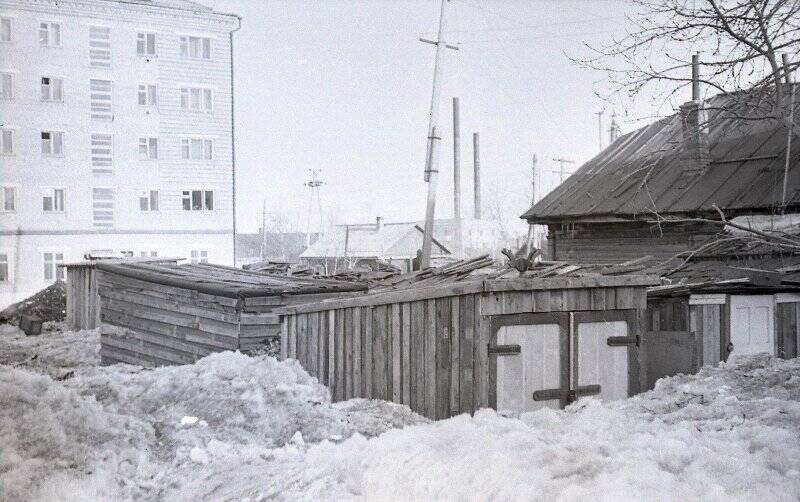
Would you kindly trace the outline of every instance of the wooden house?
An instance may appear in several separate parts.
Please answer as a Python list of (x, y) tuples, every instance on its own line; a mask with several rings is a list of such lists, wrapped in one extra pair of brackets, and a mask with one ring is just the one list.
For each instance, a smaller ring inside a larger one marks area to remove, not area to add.
[(658, 278), (641, 276), (568, 276), (507, 278), (458, 272), (458, 263), (434, 271), (424, 283), (398, 284), (345, 298), (335, 298), (302, 305), (290, 305), (275, 311), (282, 315), (281, 354), (298, 360), (304, 368), (330, 388), (335, 401), (357, 397), (378, 398), (404, 404), (428, 418), (440, 419), (486, 407), (519, 412), (545, 407), (560, 408), (584, 395), (596, 395), (604, 399), (621, 399), (639, 391), (641, 370), (639, 354), (640, 324), (646, 305), (646, 287), (658, 283)]
[(365, 286), (358, 283), (330, 281), (263, 274), (218, 265), (204, 264), (171, 265), (162, 263), (99, 263), (93, 265), (100, 305), (101, 335), (100, 361), (106, 365), (120, 362), (150, 366), (191, 363), (211, 353), (228, 350), (251, 352), (265, 349), (280, 336), (280, 320), (273, 310), (279, 307), (364, 290)]
[[(521, 216), (531, 224), (546, 225), (549, 259), (573, 262), (618, 263), (648, 255), (665, 259), (685, 250), (696, 248), (714, 238), (722, 230), (722, 225), (697, 219), (720, 220), (719, 207), (729, 219), (739, 216), (800, 211), (800, 141), (796, 137), (787, 159), (787, 128), (785, 123), (771, 116), (772, 111), (753, 105), (740, 95), (722, 94), (704, 103), (692, 101), (682, 105), (679, 112), (620, 137)], [(784, 205), (784, 175), (786, 171), (786, 196)], [(800, 116), (799, 100), (794, 116)]]

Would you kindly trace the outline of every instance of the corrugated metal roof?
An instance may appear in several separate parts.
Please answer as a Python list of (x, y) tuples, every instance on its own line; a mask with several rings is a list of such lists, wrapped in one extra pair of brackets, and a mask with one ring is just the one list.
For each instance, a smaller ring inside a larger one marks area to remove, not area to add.
[[(787, 133), (786, 125), (765, 116), (763, 109), (750, 103), (739, 105), (732, 95), (719, 95), (706, 103), (707, 124), (711, 164), (701, 176), (688, 176), (682, 172), (679, 158), (682, 145), (681, 119), (679, 114), (664, 118), (623, 136), (581, 167), (576, 172), (524, 214), (522, 218), (543, 223), (597, 217), (649, 217), (655, 214), (702, 213), (715, 214), (713, 204), (730, 211), (765, 210), (781, 204)], [(800, 137), (796, 136), (791, 150), (788, 183), (788, 196), (792, 207), (800, 207)], [(800, 98), (794, 116), (800, 118)]]

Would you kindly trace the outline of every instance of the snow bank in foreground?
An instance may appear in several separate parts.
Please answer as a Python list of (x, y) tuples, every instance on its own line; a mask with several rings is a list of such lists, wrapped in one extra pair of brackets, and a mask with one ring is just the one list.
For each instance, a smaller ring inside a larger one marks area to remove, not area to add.
[(264, 495), (282, 494), (291, 498), (440, 499), (481, 500), (489, 499), (628, 500), (797, 500), (800, 483), (800, 360), (783, 361), (765, 357), (750, 357), (716, 368), (706, 368), (697, 376), (681, 376), (661, 381), (654, 391), (627, 401), (605, 404), (593, 399), (582, 400), (563, 412), (546, 410), (523, 415), (520, 419), (504, 418), (487, 409), (471, 417), (464, 415), (436, 423), (390, 431), (371, 440), (356, 436), (342, 443), (323, 442), (300, 454), (289, 447), (275, 457), (287, 465), (286, 482), (265, 483)]
[[(230, 353), (214, 354), (192, 365), (147, 370), (126, 364), (100, 368), (87, 363), (96, 351), (86, 334), (86, 348), (73, 333), (62, 340), (43, 338), (24, 340), (0, 332), (0, 352), (26, 344), (24, 351), (0, 363), (0, 500), (262, 500), (266, 498), (317, 500), (348, 499), (387, 499), (722, 500), (797, 500), (800, 484), (800, 360), (783, 361), (764, 356), (744, 357), (694, 375), (660, 380), (653, 391), (625, 401), (605, 403), (585, 398), (564, 411), (543, 410), (516, 418), (504, 418), (489, 410), (429, 424), (402, 405), (359, 399), (331, 405), (328, 391), (294, 362)], [(38, 361), (61, 361), (58, 375)], [(73, 375), (60, 374), (75, 363)]]

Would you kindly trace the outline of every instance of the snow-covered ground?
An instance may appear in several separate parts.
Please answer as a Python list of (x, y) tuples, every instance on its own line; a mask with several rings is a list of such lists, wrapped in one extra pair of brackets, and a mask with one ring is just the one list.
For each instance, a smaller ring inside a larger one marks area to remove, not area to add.
[(28, 339), (15, 329), (0, 326), (0, 500), (163, 500), (380, 499), (726, 500), (797, 500), (800, 493), (800, 360), (783, 361), (763, 356), (741, 358), (694, 375), (661, 380), (654, 391), (614, 404), (585, 398), (564, 411), (544, 410), (509, 419), (487, 410), (430, 424), (403, 406), (372, 400), (353, 400), (331, 405), (328, 391), (292, 361), (280, 362), (266, 356), (252, 358), (234, 353), (214, 354), (192, 365), (147, 370), (127, 365), (98, 367), (96, 332), (54, 333)]

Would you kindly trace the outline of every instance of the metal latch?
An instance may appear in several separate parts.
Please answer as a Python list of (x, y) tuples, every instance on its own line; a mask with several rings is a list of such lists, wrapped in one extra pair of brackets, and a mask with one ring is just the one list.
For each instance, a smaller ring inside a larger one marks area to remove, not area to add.
[(639, 345), (639, 339), (638, 335), (636, 336), (612, 336), (607, 338), (607, 344), (612, 347), (621, 346), (629, 346), (634, 345), (638, 347)]
[(601, 394), (601, 386), (598, 384), (596, 385), (578, 386), (577, 388), (569, 391), (569, 402), (574, 402), (580, 397)]
[(553, 389), (549, 389), (534, 391), (532, 396), (534, 401), (562, 400), (566, 397), (568, 397), (568, 392), (560, 388)]
[(510, 345), (502, 345), (488, 346), (488, 354), (507, 355), (521, 354), (521, 346), (512, 344)]

